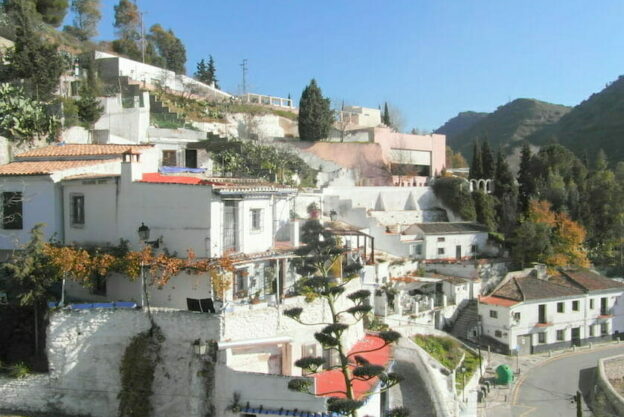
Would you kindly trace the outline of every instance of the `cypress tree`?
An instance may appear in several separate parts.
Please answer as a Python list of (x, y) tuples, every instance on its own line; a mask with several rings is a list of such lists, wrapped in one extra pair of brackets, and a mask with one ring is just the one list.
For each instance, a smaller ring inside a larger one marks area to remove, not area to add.
[(493, 194), (497, 197), (499, 203), (497, 208), (498, 220), (500, 231), (509, 237), (512, 233), (516, 225), (517, 219), (517, 189), (514, 178), (504, 157), (500, 149), (497, 154), (497, 160)]
[(494, 178), (496, 169), (494, 158), (490, 148), (487, 140), (485, 140), (481, 148), (482, 177), (486, 179), (490, 179)]
[(476, 140), (473, 145), (473, 156), (472, 161), (469, 172), (469, 179), (479, 179), (483, 177), (482, 155), (479, 144)]
[(212, 83), (214, 83), (214, 87), (218, 89), (220, 88), (219, 85), (218, 80), (216, 77), (216, 68), (214, 60), (212, 56), (213, 55), (209, 55), (209, 59), (207, 69), (211, 82)]
[(528, 143), (524, 142), (522, 149), (518, 175), (517, 179), (519, 184), (519, 196), (518, 201), (519, 205), (519, 209), (523, 214), (528, 209), (530, 200), (535, 191), (535, 183), (531, 169), (531, 151)]
[(334, 120), (334, 116), (330, 106), (330, 99), (323, 97), (321, 90), (313, 78), (310, 83), (303, 91), (300, 99), (299, 108), (298, 124), (299, 134), (301, 139), (315, 141), (327, 138), (329, 131)]
[(383, 112), (382, 121), (386, 126), (391, 127), (391, 120), (387, 102), (385, 102), (384, 105), (384, 110)]

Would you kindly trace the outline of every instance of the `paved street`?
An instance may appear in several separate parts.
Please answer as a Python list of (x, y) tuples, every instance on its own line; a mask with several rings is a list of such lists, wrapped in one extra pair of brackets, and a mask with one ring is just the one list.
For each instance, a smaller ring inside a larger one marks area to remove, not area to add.
[[(593, 386), (594, 369), (599, 358), (620, 354), (624, 352), (624, 346), (605, 348), (601, 347), (594, 350), (565, 354), (559, 357), (548, 359), (531, 369), (518, 380), (516, 390), (512, 399), (512, 416), (517, 417), (568, 417), (576, 415), (576, 405), (571, 401), (571, 397), (577, 390), (581, 390), (586, 400)], [(584, 416), (591, 416), (590, 412), (584, 403)]]

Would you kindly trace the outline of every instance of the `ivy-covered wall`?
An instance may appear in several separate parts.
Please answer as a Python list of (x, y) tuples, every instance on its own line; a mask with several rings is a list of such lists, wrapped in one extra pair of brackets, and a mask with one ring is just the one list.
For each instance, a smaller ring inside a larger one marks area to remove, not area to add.
[[(148, 366), (127, 368), (131, 384), (137, 384), (139, 389), (132, 393), (141, 395), (141, 389), (152, 410), (151, 416), (205, 416), (210, 406), (203, 369), (206, 357), (195, 355), (192, 343), (198, 339), (208, 341), (218, 339), (221, 329), (220, 318), (206, 314), (152, 308), (152, 314), (161, 334), (156, 337), (145, 337), (151, 326), (148, 316), (140, 310), (122, 310), (60, 311), (52, 314), (48, 331), (48, 353), (50, 372), (14, 382), (0, 381), (0, 409), (48, 412), (52, 410), (61, 410), (69, 415), (89, 415), (95, 417), (119, 416), (119, 396), (121, 388), (122, 361), (126, 353), (130, 363), (141, 357)], [(141, 372), (149, 369), (153, 361), (153, 382), (149, 384), (148, 378), (141, 376)], [(154, 394), (148, 395), (148, 384)]]

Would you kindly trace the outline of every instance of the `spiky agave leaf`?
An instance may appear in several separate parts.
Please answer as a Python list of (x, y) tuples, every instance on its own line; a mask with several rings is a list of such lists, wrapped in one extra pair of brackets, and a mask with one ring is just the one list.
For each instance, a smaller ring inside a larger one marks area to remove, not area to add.
[(407, 417), (410, 415), (410, 411), (408, 408), (404, 407), (397, 407), (392, 409), (391, 409), (386, 412), (385, 417)]
[(294, 308), (287, 309), (283, 312), (286, 316), (298, 321), (300, 320), (300, 317), (303, 311), (303, 308), (299, 307), (292, 307)]
[(294, 378), (296, 379), (291, 379), (288, 383), (288, 389), (293, 391), (300, 392), (308, 393), (312, 385), (310, 380), (301, 378)]
[(369, 305), (358, 305), (351, 307), (346, 310), (346, 311), (354, 316), (354, 317), (359, 318), (358, 316), (360, 316), (366, 314), (371, 311), (373, 307)]
[(325, 364), (325, 360), (321, 357), (304, 357), (295, 361), (295, 366), (302, 368), (305, 371), (313, 373), (317, 372), (319, 368)]
[(384, 372), (385, 368), (379, 365), (368, 364), (366, 365), (359, 366), (353, 369), (353, 376), (360, 378), (372, 378), (378, 376)]
[(346, 296), (353, 302), (361, 301), (365, 300), (369, 298), (371, 293), (369, 290), (358, 290)]
[(402, 336), (400, 333), (392, 330), (387, 330), (389, 331), (385, 331), (379, 332), (378, 336), (384, 340), (387, 344), (393, 343), (399, 340)]
[(364, 402), (360, 401), (353, 400), (346, 398), (339, 398), (331, 397), (327, 403), (327, 407), (329, 412), (337, 413), (343, 415), (349, 415), (362, 406)]
[(348, 325), (341, 323), (334, 323), (328, 325), (321, 330), (321, 332), (329, 335), (334, 334), (338, 335), (340, 334), (349, 327)]
[(338, 346), (340, 342), (339, 341), (338, 339), (328, 334), (320, 332), (318, 332), (314, 334), (315, 339), (325, 348), (329, 348)]

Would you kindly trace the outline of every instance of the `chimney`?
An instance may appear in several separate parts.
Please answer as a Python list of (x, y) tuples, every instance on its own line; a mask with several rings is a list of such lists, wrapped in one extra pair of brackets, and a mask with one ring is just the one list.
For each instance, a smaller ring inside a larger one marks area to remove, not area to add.
[(294, 220), (290, 222), (290, 228), (289, 232), (290, 236), (290, 242), (292, 246), (296, 248), (300, 246), (300, 223), (298, 220)]
[(142, 179), (142, 171), (140, 161), (140, 153), (132, 150), (130, 147), (127, 151), (122, 154), (121, 172), (121, 176), (123, 181), (134, 182)]
[(545, 280), (548, 278), (548, 274), (546, 265), (538, 263), (534, 265), (535, 277), (538, 279)]

